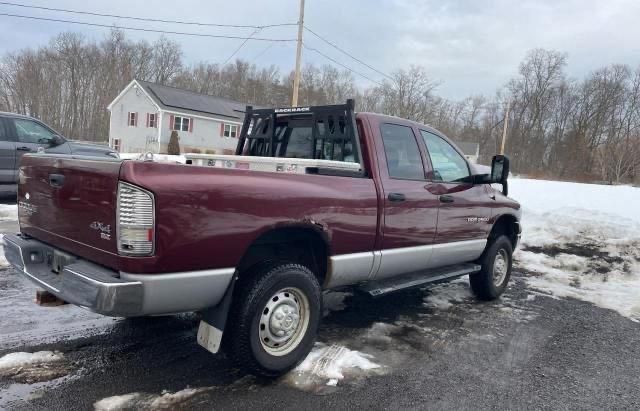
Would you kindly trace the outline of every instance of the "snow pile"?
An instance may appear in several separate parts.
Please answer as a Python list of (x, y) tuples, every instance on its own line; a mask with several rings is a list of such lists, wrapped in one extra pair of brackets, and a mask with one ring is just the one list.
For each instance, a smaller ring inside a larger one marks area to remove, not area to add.
[(509, 196), (519, 201), (523, 204), (525, 211), (530, 211), (541, 213), (569, 208), (600, 212), (640, 222), (640, 214), (638, 214), (638, 206), (640, 202), (640, 189), (630, 186), (615, 186), (525, 179), (509, 179)]
[(68, 374), (71, 369), (61, 353), (49, 351), (40, 351), (35, 353), (21, 352), (17, 352), (8, 354), (0, 358), (0, 377), (7, 377), (19, 382), (26, 383), (30, 383), (46, 381), (61, 377)]
[(17, 221), (18, 219), (18, 209), (17, 205), (5, 204), (0, 204), (0, 221)]
[(321, 343), (316, 343), (315, 347), (301, 364), (285, 376), (285, 382), (294, 387), (309, 391), (317, 391), (322, 385), (329, 386), (335, 386), (347, 376), (360, 377), (372, 373), (378, 373), (382, 368), (380, 365), (373, 362), (373, 356), (349, 349), (343, 346), (337, 345), (328, 346)]
[(149, 410), (166, 409), (174, 409), (180, 406), (188, 406), (188, 402), (192, 400), (197, 395), (212, 389), (210, 388), (188, 388), (175, 392), (163, 391), (160, 395), (156, 395), (141, 393), (131, 393), (123, 395), (104, 398), (93, 404), (96, 411), (111, 411), (135, 409)]
[(636, 210), (640, 202), (640, 189), (626, 186), (609, 186), (517, 179), (511, 182), (511, 196), (523, 204), (523, 233), (521, 249), (516, 255), (516, 263), (532, 273), (527, 279), (528, 284), (534, 288), (557, 297), (570, 297), (593, 303), (601, 307), (611, 309), (635, 321), (640, 321), (640, 215)]

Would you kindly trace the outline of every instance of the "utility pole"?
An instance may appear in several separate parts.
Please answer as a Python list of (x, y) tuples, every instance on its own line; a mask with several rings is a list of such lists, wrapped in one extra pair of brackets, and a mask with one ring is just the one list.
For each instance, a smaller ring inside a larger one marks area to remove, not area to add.
[(298, 25), (298, 34), (297, 41), (296, 60), (292, 101), (291, 105), (294, 107), (298, 105), (298, 93), (300, 81), (300, 71), (301, 61), (302, 45), (302, 41), (304, 22), (304, 8), (305, 0), (300, 0), (300, 11)]
[(504, 121), (501, 146), (499, 154), (504, 155), (505, 146), (508, 123), (509, 115), (510, 111), (511, 99), (507, 100), (507, 104)]

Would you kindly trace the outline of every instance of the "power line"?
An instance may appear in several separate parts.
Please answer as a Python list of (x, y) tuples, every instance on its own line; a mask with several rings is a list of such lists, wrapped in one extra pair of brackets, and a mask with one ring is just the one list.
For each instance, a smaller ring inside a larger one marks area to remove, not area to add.
[(361, 60), (355, 57), (332, 42), (326, 39), (309, 28), (309, 27), (305, 26), (304, 28), (313, 35), (322, 41), (336, 49), (356, 61), (372, 70), (381, 75), (393, 81), (393, 77), (375, 68)]
[(249, 36), (249, 38), (245, 39), (235, 51), (226, 59), (222, 65), (223, 66), (225, 66), (242, 48), (249, 40), (251, 38), (261, 30), (262, 29), (255, 29)]
[(142, 21), (177, 24), (203, 26), (219, 27), (240, 28), (248, 28), (261, 29), (269, 27), (291, 26), (295, 26), (297, 23), (287, 23), (264, 25), (239, 25), (227, 24), (207, 23), (190, 21), (172, 20), (148, 18), (110, 14), (106, 14), (93, 12), (56, 8), (41, 6), (28, 5), (19, 3), (0, 1), (0, 5), (5, 5), (25, 8), (36, 9), (59, 12), (104, 17)]
[(329, 56), (314, 48), (312, 48), (308, 46), (303, 41), (303, 46), (307, 49), (311, 51), (313, 51), (322, 56), (326, 58), (336, 64), (368, 80), (381, 86), (383, 86), (383, 84), (375, 80), (374, 80), (367, 76), (341, 63)]
[(153, 29), (115, 25), (110, 25), (69, 20), (30, 16), (21, 15), (6, 13), (0, 13), (0, 16), (4, 16), (28, 19), (47, 21), (66, 23), (98, 27), (137, 31), (179, 35), (199, 37), (218, 38), (232, 39), (249, 40), (275, 42), (293, 42), (297, 39), (281, 39), (265, 38), (240, 36), (220, 35), (200, 33), (194, 33)]

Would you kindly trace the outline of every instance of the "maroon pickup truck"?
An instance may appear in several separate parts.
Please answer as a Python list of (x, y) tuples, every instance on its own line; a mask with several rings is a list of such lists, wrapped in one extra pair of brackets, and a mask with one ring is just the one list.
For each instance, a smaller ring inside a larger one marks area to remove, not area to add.
[[(254, 110), (248, 107), (235, 155), (192, 155), (185, 164), (138, 160), (103, 159), (42, 153), (25, 155), (20, 168), (18, 196), (20, 234), (4, 236), (6, 258), (19, 271), (43, 289), (65, 301), (105, 315), (123, 317), (198, 312), (201, 316), (197, 342), (213, 353), (221, 347), (253, 373), (270, 376), (279, 375), (296, 366), (311, 350), (322, 315), (322, 290), (354, 286), (375, 296), (408, 287), (469, 275), (472, 290), (481, 300), (499, 298), (510, 278), (513, 251), (520, 237), (520, 204), (506, 196), (508, 160), (501, 155), (493, 158), (491, 174), (477, 174), (454, 144), (434, 128), (403, 119), (370, 113), (355, 113), (352, 99), (344, 105)], [(504, 185), (502, 190), (493, 189), (492, 182)]]

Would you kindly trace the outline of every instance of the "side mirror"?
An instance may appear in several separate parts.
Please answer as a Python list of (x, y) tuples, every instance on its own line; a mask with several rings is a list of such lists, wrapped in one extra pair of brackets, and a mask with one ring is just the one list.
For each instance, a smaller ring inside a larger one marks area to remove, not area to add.
[(495, 183), (503, 185), (503, 194), (508, 196), (508, 183), (507, 183), (509, 172), (509, 160), (506, 156), (502, 155), (497, 155), (492, 158), (491, 175), (491, 183)]
[(53, 138), (52, 145), (57, 146), (65, 143), (66, 142), (64, 138), (59, 135), (55, 134)]

